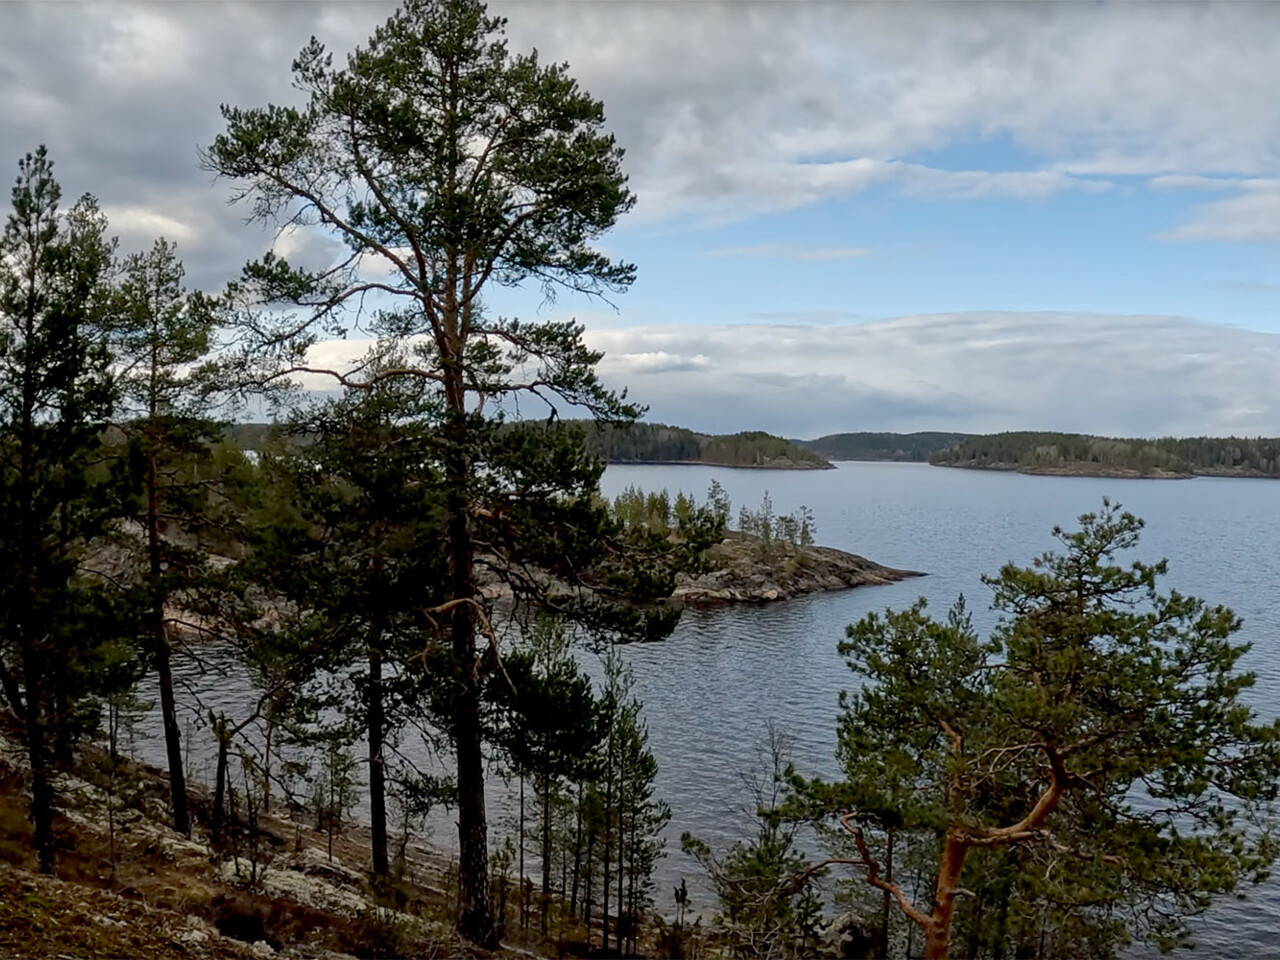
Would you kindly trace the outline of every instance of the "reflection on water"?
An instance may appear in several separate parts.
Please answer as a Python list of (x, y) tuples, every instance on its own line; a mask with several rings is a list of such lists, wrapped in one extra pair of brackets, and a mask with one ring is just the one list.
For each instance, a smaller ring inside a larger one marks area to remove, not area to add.
[[(926, 578), (761, 606), (689, 611), (667, 642), (627, 646), (622, 653), (634, 670), (660, 772), (658, 791), (673, 807), (657, 889), (660, 909), (681, 876), (697, 877), (696, 867), (678, 851), (680, 833), (689, 830), (719, 849), (748, 829), (742, 812), (752, 798), (740, 775), (755, 763), (757, 743), (771, 719), (795, 738), (794, 760), (804, 774), (835, 775), (834, 729), (839, 691), (857, 683), (835, 650), (846, 626), (870, 610), (905, 605), (923, 594), (937, 614), (965, 594), (979, 631), (992, 626), (988, 592), (979, 579), (1011, 559), (1022, 564), (1055, 545), (1049, 531), (1110, 498), (1148, 520), (1140, 556), (1170, 559), (1168, 585), (1232, 607), (1245, 619), (1244, 638), (1254, 644), (1243, 665), (1259, 674), (1249, 699), (1266, 719), (1276, 715), (1280, 691), (1280, 628), (1274, 597), (1280, 578), (1280, 557), (1272, 546), (1273, 531), (1280, 529), (1280, 482), (1247, 480), (1154, 481), (1039, 477), (935, 468), (911, 464), (843, 464), (835, 471), (779, 472), (680, 466), (612, 466), (601, 483), (609, 497), (625, 487), (682, 489), (701, 498), (714, 476), (726, 488), (735, 505), (757, 506), (766, 488), (780, 513), (807, 504), (818, 518), (818, 542), (860, 553), (887, 565), (928, 571)], [(1280, 881), (1248, 891), (1249, 902), (1224, 901), (1196, 932), (1200, 951), (1208, 955), (1269, 952), (1280, 907)], [(250, 700), (247, 685), (231, 677), (200, 681), (189, 666), (182, 676), (201, 684), (205, 705), (237, 712)], [(490, 822), (499, 825), (511, 809), (511, 794), (495, 776), (490, 787)], [(197, 729), (191, 749), (196, 776), (208, 771), (212, 736)], [(147, 723), (154, 736), (144, 747), (155, 763), (164, 760), (157, 721)], [(432, 824), (433, 840), (446, 847), (452, 827), (443, 815)], [(598, 675), (599, 661), (584, 652), (584, 663)]]

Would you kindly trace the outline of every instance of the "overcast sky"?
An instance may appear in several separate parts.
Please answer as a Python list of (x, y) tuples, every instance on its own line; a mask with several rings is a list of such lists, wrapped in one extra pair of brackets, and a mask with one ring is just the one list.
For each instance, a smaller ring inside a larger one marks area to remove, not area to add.
[[(490, 300), (502, 313), (583, 319), (592, 342), (607, 350), (605, 376), (651, 406), (652, 418), (718, 431), (761, 427), (796, 437), (856, 429), (1064, 429), (1117, 434), (1280, 433), (1280, 56), (1280, 4), (1018, 4), (606, 2), (496, 2), (513, 47), (569, 62), (573, 75), (604, 102), (640, 203), (604, 244), (640, 268), (637, 284), (611, 307), (514, 291)], [(66, 193), (99, 196), (125, 249), (140, 247), (162, 232), (179, 243), (192, 283), (215, 290), (270, 241), (225, 204), (229, 189), (198, 170), (196, 152), (220, 130), (219, 103), (253, 106), (291, 99), (289, 61), (312, 33), (343, 54), (392, 9), (381, 3), (6, 3), (0, 10), (0, 164), (47, 142)], [(325, 245), (311, 242), (291, 252), (323, 257)]]

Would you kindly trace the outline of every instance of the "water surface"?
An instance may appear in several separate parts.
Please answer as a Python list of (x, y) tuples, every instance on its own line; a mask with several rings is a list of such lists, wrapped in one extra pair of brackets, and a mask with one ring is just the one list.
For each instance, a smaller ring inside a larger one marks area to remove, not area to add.
[[(687, 875), (706, 910), (710, 898), (694, 881), (698, 868), (679, 852), (679, 836), (689, 830), (719, 850), (750, 829), (742, 811), (753, 804), (742, 775), (757, 763), (757, 745), (771, 720), (795, 738), (794, 761), (808, 775), (837, 776), (834, 751), (839, 692), (858, 683), (835, 650), (847, 625), (872, 610), (909, 605), (918, 595), (926, 598), (939, 615), (963, 593), (980, 632), (993, 625), (988, 590), (979, 579), (1010, 560), (1023, 564), (1056, 544), (1049, 533), (1056, 524), (1071, 528), (1080, 513), (1098, 509), (1106, 495), (1148, 521), (1138, 557), (1171, 561), (1167, 585), (1234, 608), (1244, 619), (1243, 637), (1254, 645), (1242, 664), (1259, 675), (1249, 699), (1265, 719), (1275, 716), (1280, 698), (1280, 619), (1275, 598), (1280, 562), (1275, 543), (1280, 526), (1280, 483), (1266, 480), (1208, 479), (1168, 481), (1049, 477), (936, 468), (917, 464), (847, 463), (832, 471), (739, 470), (694, 466), (610, 466), (601, 485), (609, 497), (629, 485), (691, 493), (702, 499), (713, 477), (725, 487), (735, 506), (757, 507), (767, 489), (779, 513), (807, 504), (817, 518), (819, 543), (859, 553), (886, 565), (928, 572), (928, 577), (760, 606), (734, 606), (688, 612), (668, 641), (621, 648), (633, 668), (660, 771), (658, 791), (674, 812), (666, 833), (668, 854), (658, 870), (658, 907), (670, 911), (670, 889)], [(1280, 883), (1272, 882), (1248, 892), (1249, 902), (1227, 901), (1198, 926), (1199, 954), (1213, 955), (1275, 952), (1274, 933), (1280, 926)], [(212, 684), (186, 671), (210, 705), (243, 706), (249, 694), (244, 685), (224, 678)], [(490, 819), (496, 834), (511, 811), (510, 795), (495, 778), (490, 789)], [(208, 767), (207, 730), (192, 750), (197, 779)], [(434, 841), (447, 848), (451, 842), (449, 823), (441, 817), (434, 825)], [(163, 747), (157, 737), (143, 747), (162, 763)], [(584, 653), (587, 668), (599, 674), (599, 663)]]

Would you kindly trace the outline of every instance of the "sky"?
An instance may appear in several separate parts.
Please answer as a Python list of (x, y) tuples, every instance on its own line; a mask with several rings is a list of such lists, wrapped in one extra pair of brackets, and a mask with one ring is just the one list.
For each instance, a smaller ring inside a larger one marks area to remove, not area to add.
[[(603, 101), (638, 202), (601, 245), (639, 268), (633, 288), (610, 303), (564, 296), (548, 304), (536, 290), (502, 291), (489, 298), (491, 310), (532, 319), (577, 317), (604, 357), (603, 377), (649, 407), (649, 418), (718, 433), (757, 428), (799, 438), (846, 430), (1065, 430), (1121, 435), (1280, 434), (1280, 73), (1280, 3), (965, 3), (646, 0), (523, 0), (490, 4), (506, 18), (510, 48), (565, 62), (584, 88)], [(291, 102), (290, 60), (314, 33), (341, 58), (393, 9), (379, 2), (170, 3), (0, 3), (0, 167), (45, 142), (67, 195), (97, 195), (124, 250), (146, 248), (159, 233), (177, 241), (192, 286), (215, 291), (273, 241), (227, 202), (232, 186), (198, 169), (198, 152), (223, 128), (218, 106)], [(283, 253), (316, 262), (332, 250), (321, 238), (290, 238)]]

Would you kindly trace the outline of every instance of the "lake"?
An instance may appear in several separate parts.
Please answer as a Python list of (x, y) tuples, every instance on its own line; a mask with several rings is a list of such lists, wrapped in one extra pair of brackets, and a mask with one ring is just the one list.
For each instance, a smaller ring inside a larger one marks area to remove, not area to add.
[[(746, 828), (742, 812), (751, 797), (740, 775), (755, 763), (755, 746), (770, 719), (795, 737), (796, 767), (809, 774), (838, 775), (833, 755), (839, 692), (857, 683), (835, 649), (847, 626), (869, 611), (906, 606), (923, 595), (938, 616), (963, 593), (981, 634), (995, 622), (981, 574), (994, 573), (1008, 560), (1023, 564), (1057, 545), (1050, 532), (1056, 524), (1072, 530), (1079, 514), (1099, 508), (1105, 495), (1148, 522), (1136, 558), (1170, 561), (1165, 585), (1232, 607), (1245, 621), (1241, 637), (1254, 645), (1241, 664), (1259, 676), (1248, 697), (1265, 720), (1280, 710), (1280, 550), (1280, 482), (1205, 478), (1179, 481), (1032, 476), (890, 463), (843, 463), (831, 471), (766, 471), (684, 466), (610, 466), (601, 485), (610, 497), (624, 487), (681, 489), (702, 499), (713, 477), (725, 487), (735, 506), (756, 507), (767, 489), (778, 513), (808, 505), (817, 519), (819, 543), (858, 553), (885, 565), (928, 572), (927, 577), (765, 605), (689, 612), (666, 643), (624, 648), (637, 676), (655, 753), (662, 767), (659, 791), (674, 808), (659, 896), (669, 898), (670, 876), (698, 869), (678, 852), (679, 833), (687, 829), (720, 849)], [(1224, 902), (1197, 926), (1198, 955), (1273, 953), (1280, 920), (1280, 881), (1248, 890), (1248, 902)]]
[[(699, 868), (678, 851), (681, 832), (690, 831), (719, 851), (750, 829), (743, 810), (754, 806), (743, 778), (757, 764), (757, 746), (771, 721), (795, 738), (794, 761), (806, 774), (835, 776), (834, 745), (839, 692), (857, 683), (835, 650), (846, 626), (871, 610), (905, 606), (921, 595), (939, 615), (963, 593), (980, 632), (994, 623), (981, 577), (1011, 560), (1023, 564), (1056, 545), (1050, 532), (1056, 524), (1072, 529), (1079, 514), (1099, 508), (1105, 495), (1148, 521), (1138, 557), (1170, 560), (1169, 586), (1233, 608), (1245, 620), (1242, 637), (1255, 645), (1242, 664), (1259, 675), (1249, 699), (1268, 720), (1280, 705), (1280, 608), (1274, 595), (1280, 580), (1280, 553), (1274, 545), (1280, 526), (1280, 483), (1266, 480), (1206, 479), (1171, 481), (1044, 477), (938, 468), (920, 464), (846, 463), (831, 471), (770, 471), (688, 466), (609, 466), (601, 485), (609, 497), (629, 485), (690, 493), (702, 500), (713, 477), (725, 488), (735, 505), (756, 508), (767, 489), (778, 513), (808, 505), (817, 520), (817, 542), (858, 553), (888, 566), (925, 571), (929, 576), (890, 585), (823, 594), (773, 604), (688, 611), (669, 640), (621, 649), (634, 671), (660, 773), (657, 792), (674, 810), (656, 890), (658, 909), (671, 913), (671, 888), (688, 876), (698, 910), (714, 906), (695, 879)], [(1249, 890), (1247, 902), (1224, 902), (1197, 926), (1198, 954), (1212, 955), (1272, 952), (1280, 911), (1280, 881)], [(249, 692), (240, 684), (221, 679), (205, 700), (243, 704)], [(490, 825), (499, 828), (511, 805), (495, 781), (491, 788)], [(199, 731), (192, 746), (196, 780), (208, 761), (207, 731)], [(164, 762), (155, 717), (144, 725), (154, 735), (140, 749), (153, 762)], [(435, 825), (433, 842), (448, 848), (451, 828), (443, 819)], [(583, 661), (599, 672), (591, 654)], [(188, 668), (185, 678), (201, 683)]]

